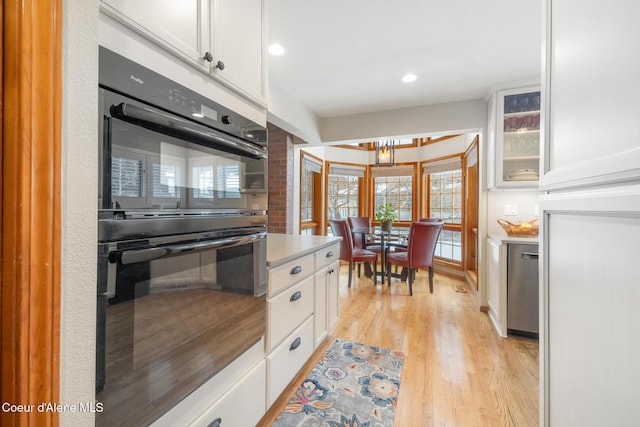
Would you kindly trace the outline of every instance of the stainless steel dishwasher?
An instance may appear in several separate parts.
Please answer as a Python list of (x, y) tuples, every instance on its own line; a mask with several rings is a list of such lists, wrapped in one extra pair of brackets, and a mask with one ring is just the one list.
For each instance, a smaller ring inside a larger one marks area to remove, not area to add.
[(539, 329), (539, 314), (538, 249), (538, 244), (508, 244), (507, 285), (507, 325), (508, 333), (538, 338)]

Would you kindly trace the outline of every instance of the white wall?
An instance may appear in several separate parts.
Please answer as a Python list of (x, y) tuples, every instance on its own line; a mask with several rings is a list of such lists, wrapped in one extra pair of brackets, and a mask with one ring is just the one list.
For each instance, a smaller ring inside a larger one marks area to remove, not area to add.
[(274, 85), (269, 85), (269, 105), (268, 120), (283, 129), (310, 144), (371, 141), (380, 138), (406, 136), (422, 136), (426, 134), (443, 132), (456, 133), (480, 132), (486, 127), (487, 115), (487, 100), (480, 99), (376, 112), (329, 118), (319, 118), (291, 94)]
[[(82, 402), (94, 402), (95, 337), (96, 305), (97, 178), (98, 150), (97, 140), (98, 126), (97, 90), (98, 62), (98, 9), (97, 2), (85, 0), (63, 0), (63, 45), (62, 156), (62, 227), (60, 374), (60, 404), (78, 404)], [(87, 412), (61, 412), (60, 417), (60, 426), (84, 426), (93, 425), (94, 415)]]
[[(497, 219), (501, 218), (513, 223), (528, 221), (539, 216), (539, 197), (540, 193), (536, 190), (521, 190), (517, 191), (511, 190), (505, 191), (488, 191), (487, 216), (487, 234), (507, 235), (506, 233), (497, 222)], [(505, 214), (505, 208), (508, 204), (517, 208), (517, 215), (511, 216)]]
[(319, 144), (321, 140), (319, 129), (320, 129), (320, 119), (304, 105), (285, 91), (275, 85), (269, 85), (269, 109), (267, 115), (267, 120), (282, 129), (310, 144)]
[(323, 142), (329, 142), (359, 140), (370, 140), (392, 136), (421, 135), (437, 132), (460, 133), (465, 133), (473, 130), (478, 131), (486, 127), (487, 115), (487, 102), (481, 98), (475, 100), (465, 101), (385, 111), (323, 119), (321, 133)]

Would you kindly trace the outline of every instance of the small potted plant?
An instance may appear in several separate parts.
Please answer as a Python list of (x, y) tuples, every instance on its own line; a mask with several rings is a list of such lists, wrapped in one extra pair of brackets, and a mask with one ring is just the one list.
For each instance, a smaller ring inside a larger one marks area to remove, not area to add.
[(391, 231), (392, 222), (397, 219), (397, 212), (395, 208), (388, 202), (378, 207), (375, 212), (375, 219), (380, 222), (381, 231), (385, 231), (387, 232)]

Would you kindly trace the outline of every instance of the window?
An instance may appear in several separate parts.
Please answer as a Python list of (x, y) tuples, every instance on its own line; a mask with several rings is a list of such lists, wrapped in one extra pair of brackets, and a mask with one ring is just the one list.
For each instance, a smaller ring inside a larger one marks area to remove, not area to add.
[(240, 163), (229, 159), (210, 157), (198, 157), (190, 160), (190, 181), (189, 185), (192, 198), (198, 203), (214, 204), (225, 198), (225, 205), (228, 205), (228, 199), (241, 199), (242, 195), (240, 192)]
[(435, 254), (441, 259), (461, 265), (462, 261), (462, 197), (463, 191), (461, 161), (461, 156), (454, 157), (425, 163), (423, 167), (424, 180), (427, 191), (424, 205), (427, 209), (426, 216), (434, 218), (440, 218), (444, 220), (445, 224), (438, 241)]
[[(345, 219), (351, 216), (359, 216), (360, 210), (360, 187), (364, 174), (365, 168), (361, 166), (353, 166), (334, 163), (329, 165), (329, 170), (327, 180), (327, 195), (326, 199), (327, 207), (327, 219)], [(330, 228), (327, 223), (327, 231), (330, 235)]]
[(153, 171), (153, 197), (168, 198), (180, 198), (180, 189), (177, 184), (180, 172), (178, 167), (174, 165), (167, 165), (154, 162), (152, 167)]
[(219, 198), (230, 199), (236, 199), (241, 198), (240, 189), (240, 169), (239, 164), (235, 163), (229, 164), (217, 164), (217, 176), (216, 189)]
[(322, 231), (320, 226), (322, 222), (321, 218), (322, 214), (321, 210), (322, 202), (321, 198), (322, 182), (321, 178), (322, 168), (322, 160), (302, 151), (301, 152), (300, 203), (300, 234), (307, 235), (321, 235)]
[(374, 196), (372, 209), (373, 213), (377, 207), (386, 203), (390, 203), (397, 211), (398, 215), (398, 221), (412, 221), (414, 217), (414, 198), (413, 180), (414, 174), (414, 166), (398, 166), (394, 167), (372, 167)]
[(213, 187), (214, 189), (213, 180), (213, 166), (195, 166), (191, 168), (192, 176), (193, 197), (196, 199), (213, 199)]
[(429, 178), (430, 184), (430, 194), (429, 199), (430, 213), (430, 217), (442, 218), (446, 223), (462, 224), (462, 170), (456, 170), (454, 171), (438, 172), (431, 174)]
[(111, 186), (112, 196), (123, 197), (143, 198), (146, 197), (146, 179), (145, 168), (146, 160), (145, 156), (140, 156), (124, 154), (118, 154), (114, 153), (112, 160), (111, 174), (112, 174)]

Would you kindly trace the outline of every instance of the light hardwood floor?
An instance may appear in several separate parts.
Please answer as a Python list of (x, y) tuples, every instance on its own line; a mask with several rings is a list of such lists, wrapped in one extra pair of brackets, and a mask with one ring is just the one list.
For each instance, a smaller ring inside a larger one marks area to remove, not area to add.
[(333, 338), (340, 338), (403, 351), (406, 355), (401, 380), (400, 392), (394, 426), (398, 427), (433, 426), (538, 426), (538, 340), (514, 337), (499, 338), (487, 314), (478, 309), (469, 293), (456, 292), (456, 286), (464, 285), (461, 280), (436, 273), (434, 280), (434, 294), (428, 292), (428, 272), (420, 271), (417, 275), (413, 297), (409, 297), (407, 283), (394, 281), (390, 288), (385, 284), (374, 286), (372, 281), (364, 277), (355, 279), (351, 289), (347, 289), (347, 266), (343, 264), (340, 271), (341, 317), (329, 338), (322, 344), (257, 426), (270, 426), (281, 411), (298, 385), (306, 376)]

